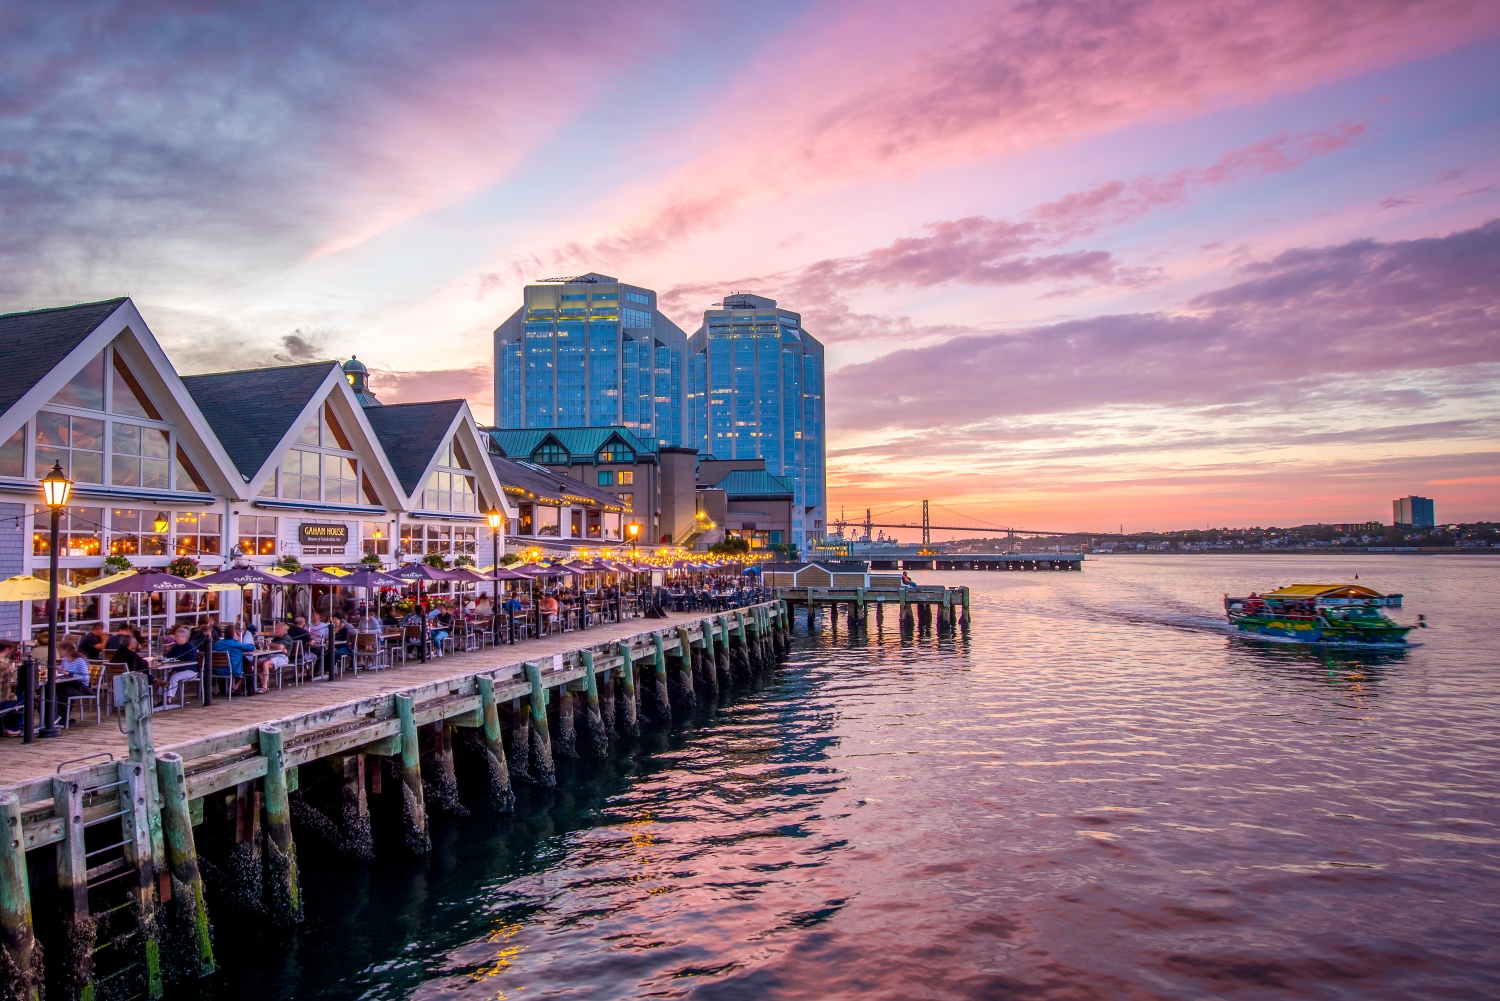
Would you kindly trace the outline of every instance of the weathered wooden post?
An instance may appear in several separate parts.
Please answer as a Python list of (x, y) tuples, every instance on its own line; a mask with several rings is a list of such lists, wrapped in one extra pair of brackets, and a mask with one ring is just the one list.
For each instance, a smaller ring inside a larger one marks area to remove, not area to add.
[(653, 722), (669, 724), (672, 717), (669, 693), (670, 686), (669, 682), (662, 636), (659, 632), (652, 632), (654, 663), (654, 683), (651, 714)]
[(932, 630), (932, 604), (926, 601), (920, 601), (917, 606), (917, 620), (919, 631), (926, 634)]
[(480, 675), (476, 680), (476, 686), (480, 696), (485, 748), (485, 762), (489, 779), (488, 786), (488, 797), (491, 808), (499, 812), (511, 812), (514, 808), (514, 796), (502, 736), (498, 705), (495, 695), (493, 678)]
[(431, 850), (420, 764), (420, 753), (417, 727), (414, 716), (414, 704), (411, 695), (397, 694), (394, 698), (396, 713), (399, 721), (401, 741), (400, 756), (400, 767), (402, 775), (402, 817), (406, 847), (414, 855), (426, 854)]
[(538, 663), (526, 662), (524, 666), (532, 690), (529, 699), (531, 743), (531, 753), (528, 771), (535, 783), (550, 788), (556, 786), (556, 771), (552, 753), (551, 740), (546, 709), (547, 699), (547, 689), (543, 686)]
[(117, 773), (121, 785), (119, 802), (124, 855), (134, 875), (129, 881), (129, 891), (137, 927), (142, 939), (142, 954), (147, 998), (160, 998), (163, 993), (157, 875), (158, 857), (153, 854), (149, 805), (154, 802), (148, 766), (142, 762), (126, 760), (119, 763)]
[(707, 702), (711, 704), (717, 703), (719, 693), (712, 621), (704, 619), (698, 623), (702, 631), (701, 649), (699, 659), (703, 698)]
[(424, 793), (424, 806), (430, 811), (449, 816), (466, 817), (470, 813), (462, 804), (459, 797), (453, 748), (453, 727), (441, 719), (433, 725), (432, 738), (432, 751), (429, 759), (431, 775)]
[(685, 627), (677, 626), (674, 631), (679, 644), (677, 653), (678, 669), (674, 674), (669, 685), (674, 701), (684, 708), (684, 712), (690, 714), (695, 696), (693, 681), (691, 641)]
[(608, 756), (608, 735), (603, 721), (600, 703), (600, 696), (595, 669), (593, 650), (583, 649), (580, 654), (585, 674), (585, 741), (589, 754), (596, 759), (602, 759)]
[(961, 625), (965, 634), (969, 632), (971, 623), (970, 610), (970, 590), (966, 585), (962, 591), (962, 610)]
[(558, 722), (556, 735), (552, 742), (553, 753), (556, 758), (577, 759), (579, 756), (577, 747), (576, 724), (577, 701), (569, 686), (565, 684), (558, 687)]
[(166, 855), (171, 875), (171, 904), (166, 938), (165, 967), (170, 979), (209, 977), (216, 969), (210, 924), (199, 870), (181, 757), (175, 753), (165, 752), (156, 757), (156, 771), (161, 794), (161, 813)]
[(952, 590), (944, 586), (941, 605), (938, 610), (939, 614), (937, 628), (940, 635), (950, 635), (952, 630)]
[(14, 793), (0, 793), (0, 830), (5, 840), (0, 856), (0, 944), (3, 948), (3, 967), (0, 971), (0, 996), (19, 1001), (36, 1001), (42, 981), (41, 953), (35, 944), (20, 801)]
[(911, 606), (908, 602), (906, 590), (903, 586), (900, 597), (900, 607), (898, 621), (899, 629), (903, 636), (912, 633), (915, 629), (915, 624), (912, 614)]
[(877, 634), (883, 634), (883, 614), (884, 600), (875, 602), (875, 614), (877, 630)]
[(748, 651), (745, 618), (742, 611), (737, 610), (733, 613), (735, 622), (731, 652), (731, 658), (733, 671), (743, 677), (749, 677), (752, 669)]
[(617, 647), (618, 652), (622, 659), (620, 683), (620, 697), (616, 715), (617, 734), (626, 740), (639, 736), (638, 700), (632, 649), (628, 643), (620, 642)]
[(716, 618), (717, 626), (715, 649), (715, 670), (718, 677), (719, 687), (723, 692), (728, 693), (732, 691), (732, 675), (730, 667), (730, 650), (729, 631), (726, 617), (722, 615)]
[[(618, 670), (608, 669), (602, 672), (597, 682), (599, 713), (607, 739), (613, 739), (617, 731), (616, 713), (617, 709), (617, 682)], [(602, 653), (607, 656), (608, 652), (606, 648)]]
[(89, 911), (85, 833), (82, 814), (83, 789), (79, 782), (58, 777), (52, 780), (54, 814), (63, 824), (63, 840), (56, 845), (57, 874), (60, 910), (63, 921), (67, 954), (63, 958), (67, 975), (66, 987), (71, 1001), (93, 997), (93, 956), (97, 927)]
[(520, 783), (533, 781), (530, 769), (531, 745), (529, 700), (512, 699), (511, 708), (511, 744), (507, 759), (509, 767), (512, 787)]
[(339, 838), (338, 846), (340, 853), (349, 858), (366, 861), (373, 860), (375, 855), (366, 784), (366, 755), (359, 753), (341, 756), (333, 761), (340, 780), (340, 816), (338, 828)]
[(147, 789), (146, 811), (150, 830), (151, 851), (153, 859), (164, 859), (166, 853), (160, 807), (160, 784), (155, 764), (156, 758), (151, 722), (152, 714), (152, 690), (149, 676), (135, 672), (128, 672), (115, 678), (116, 693), (124, 710), (127, 736), (128, 760), (141, 763), (144, 767)]
[(262, 726), (259, 730), (259, 748), (267, 767), (264, 783), (267, 843), (266, 848), (266, 902), (270, 920), (276, 924), (287, 926), (301, 923), (303, 916), (296, 852), (291, 825), (290, 805), (285, 772), (282, 730), (276, 727)]

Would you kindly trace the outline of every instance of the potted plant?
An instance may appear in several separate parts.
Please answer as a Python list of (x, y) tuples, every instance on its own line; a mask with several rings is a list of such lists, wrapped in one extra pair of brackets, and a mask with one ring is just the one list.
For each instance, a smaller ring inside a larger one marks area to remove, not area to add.
[(293, 572), (302, 569), (302, 565), (296, 557), (290, 554), (286, 554), (277, 559), (273, 565), (275, 568)]
[(366, 553), (360, 558), (360, 563), (379, 570), (383, 565), (381, 558), (377, 554), (371, 553)]
[(462, 554), (455, 557), (454, 562), (455, 567), (473, 567), (475, 564), (474, 558), (466, 554)]
[(198, 574), (199, 564), (186, 555), (174, 558), (167, 566), (167, 572), (172, 575), (184, 578), (190, 578)]
[(437, 569), (448, 569), (446, 558), (440, 553), (429, 553), (422, 558), (422, 562)]
[(104, 570), (106, 576), (128, 571), (132, 569), (132, 565), (126, 556), (117, 554), (113, 554), (106, 557), (104, 563)]

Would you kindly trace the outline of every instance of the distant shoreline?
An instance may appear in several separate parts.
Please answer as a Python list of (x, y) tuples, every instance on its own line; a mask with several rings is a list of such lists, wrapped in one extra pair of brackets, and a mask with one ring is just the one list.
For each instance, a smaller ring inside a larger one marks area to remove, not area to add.
[(1337, 555), (1427, 555), (1440, 554), (1469, 556), (1500, 555), (1500, 548), (1419, 547), (1339, 547), (1324, 549), (1251, 549), (1196, 551), (1143, 551), (1104, 553), (1089, 552), (1083, 555), (1090, 557), (1116, 557), (1123, 556), (1146, 557), (1173, 556), (1208, 556), (1275, 555), (1298, 556)]

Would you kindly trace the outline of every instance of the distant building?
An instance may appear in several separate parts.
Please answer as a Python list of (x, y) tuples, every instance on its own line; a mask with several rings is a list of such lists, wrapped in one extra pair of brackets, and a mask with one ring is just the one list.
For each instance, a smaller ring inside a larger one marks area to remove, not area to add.
[(696, 448), (705, 460), (764, 459), (766, 474), (789, 482), (793, 493), (789, 535), (782, 540), (806, 550), (826, 533), (826, 497), (824, 381), (824, 347), (802, 327), (800, 314), (779, 308), (775, 300), (753, 295), (726, 295), (720, 308), (705, 311), (701, 327), (688, 339), (684, 445)]
[(591, 273), (558, 281), (527, 285), (523, 294), (523, 305), (495, 330), (495, 405), (497, 426), (502, 429), (601, 427), (621, 426), (655, 444), (673, 446), (682, 444), (684, 332), (656, 308), (656, 293), (601, 274)]
[(1413, 527), (1434, 527), (1436, 523), (1433, 499), (1411, 495), (1393, 500), (1393, 521), (1396, 526)]

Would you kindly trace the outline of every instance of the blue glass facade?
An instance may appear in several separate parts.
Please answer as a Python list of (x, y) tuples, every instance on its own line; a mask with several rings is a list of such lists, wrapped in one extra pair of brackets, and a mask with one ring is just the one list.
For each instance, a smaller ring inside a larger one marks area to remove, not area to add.
[(774, 300), (749, 295), (726, 296), (723, 309), (705, 311), (703, 324), (687, 342), (684, 440), (687, 445), (717, 458), (762, 458), (771, 474), (789, 477), (794, 484), (793, 541), (802, 547), (826, 533), (826, 485), (823, 345), (801, 328), (800, 315), (778, 308)]
[(655, 292), (622, 284), (607, 275), (589, 274), (563, 283), (526, 286), (523, 306), (495, 331), (495, 410), (498, 427), (507, 429), (624, 426), (656, 444), (682, 445), (685, 333), (656, 309)]

